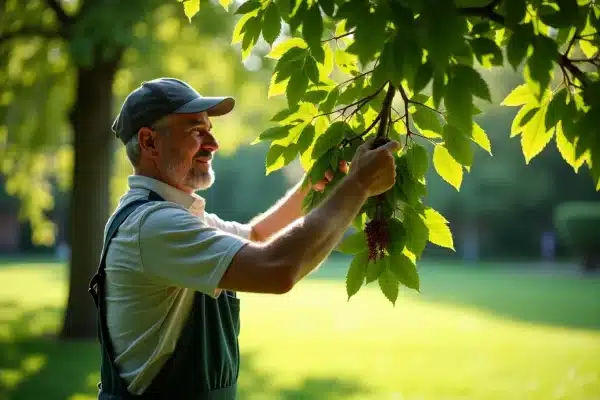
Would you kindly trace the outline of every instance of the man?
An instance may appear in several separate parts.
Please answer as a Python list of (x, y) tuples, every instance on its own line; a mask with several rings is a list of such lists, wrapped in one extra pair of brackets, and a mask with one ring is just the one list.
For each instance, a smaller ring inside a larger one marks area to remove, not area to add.
[[(123, 142), (135, 173), (129, 177), (129, 189), (108, 222), (99, 270), (90, 284), (90, 290), (99, 308), (99, 326), (102, 355), (100, 399), (161, 398), (235, 399), (239, 367), (239, 300), (235, 292), (284, 294), (326, 259), (366, 200), (391, 188), (395, 181), (394, 153), (400, 144), (393, 142), (371, 151), (371, 140), (359, 147), (346, 175), (322, 204), (307, 215), (302, 215), (301, 204), (306, 191), (299, 185), (269, 210), (248, 224), (224, 221), (204, 209), (205, 201), (194, 192), (210, 187), (215, 178), (210, 162), (219, 144), (211, 132), (211, 117), (228, 114), (235, 107), (232, 97), (203, 97), (187, 84), (173, 78), (162, 78), (144, 83), (127, 97), (112, 128)], [(327, 179), (315, 185), (321, 189)]]

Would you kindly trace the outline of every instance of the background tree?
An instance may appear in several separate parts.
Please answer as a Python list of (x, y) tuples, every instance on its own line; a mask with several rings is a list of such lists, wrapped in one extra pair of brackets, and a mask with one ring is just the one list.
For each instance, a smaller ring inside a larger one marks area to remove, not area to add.
[[(495, 0), (491, 1), (409, 0), (247, 0), (234, 13), (241, 16), (233, 32), (233, 43), (241, 43), (244, 59), (261, 40), (274, 45), (267, 57), (276, 60), (269, 91), (271, 95), (285, 94), (288, 106), (272, 117), (274, 124), (255, 140), (271, 142), (266, 159), (267, 174), (286, 165), (298, 156), (309, 177), (320, 177), (328, 167), (336, 171), (339, 159), (351, 160), (357, 146), (370, 136), (380, 137), (379, 143), (395, 138), (405, 145), (397, 155), (398, 180), (392, 191), (367, 201), (353, 225), (359, 230), (340, 245), (340, 250), (354, 256), (347, 273), (347, 294), (350, 299), (365, 284), (377, 281), (384, 295), (395, 304), (400, 284), (419, 291), (419, 279), (416, 264), (428, 242), (454, 250), (453, 238), (446, 217), (422, 201), (427, 192), (426, 176), (430, 162), (440, 178), (459, 191), (466, 171), (471, 171), (476, 146), (492, 155), (490, 139), (474, 117), (482, 112), (475, 100), (492, 101), (490, 89), (480, 70), (506, 66), (522, 72), (523, 81), (500, 104), (519, 108), (510, 128), (510, 137), (519, 136), (526, 165), (554, 139), (563, 159), (577, 171), (585, 165), (596, 189), (600, 190), (600, 115), (599, 44), (600, 6), (591, 0)], [(323, 193), (311, 191), (305, 205), (307, 210), (317, 205), (341, 177), (338, 172), (333, 184)], [(185, 1), (190, 19), (196, 12), (200, 1)], [(277, 41), (284, 22), (291, 36)], [(228, 10), (230, 1), (221, 0), (221, 4)]]
[[(154, 0), (133, 0), (124, 2), (113, 0), (83, 0), (79, 1), (41, 0), (26, 1), (8, 0), (1, 3), (0, 30), (0, 157), (7, 193), (20, 199), (20, 215), (31, 223), (33, 241), (37, 244), (51, 244), (56, 236), (56, 228), (46, 215), (54, 206), (55, 186), (69, 191), (70, 287), (61, 338), (96, 337), (95, 312), (87, 291), (87, 285), (98, 264), (105, 223), (124, 187), (124, 177), (131, 172), (122, 146), (116, 140), (110, 126), (124, 96), (143, 81), (165, 75), (184, 77), (202, 91), (222, 91), (239, 96), (240, 103), (255, 104), (247, 100), (249, 96), (260, 96), (259, 74), (249, 75), (245, 67), (234, 60), (235, 54), (226, 36), (221, 42), (217, 38), (233, 26), (220, 6), (202, 8), (206, 17), (202, 22), (186, 23), (180, 4)], [(224, 150), (230, 149), (249, 132), (247, 126), (260, 117), (266, 108), (256, 107), (220, 120), (216, 131), (231, 131), (223, 137)]]

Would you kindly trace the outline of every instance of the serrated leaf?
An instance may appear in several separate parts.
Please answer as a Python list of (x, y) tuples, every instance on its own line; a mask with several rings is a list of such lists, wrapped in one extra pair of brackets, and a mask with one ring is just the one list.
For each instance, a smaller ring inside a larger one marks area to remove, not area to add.
[(185, 0), (183, 4), (184, 8), (184, 12), (189, 21), (191, 22), (192, 18), (199, 12), (200, 6), (200, 0)]
[(448, 222), (445, 217), (433, 208), (426, 208), (424, 215), (424, 221), (429, 233), (429, 241), (439, 246), (447, 248), (455, 251), (452, 233), (448, 225)]
[(556, 42), (549, 38), (539, 35), (534, 37), (532, 54), (528, 58), (524, 71), (524, 76), (535, 98), (540, 102), (548, 87), (553, 75), (553, 62), (556, 58), (557, 50)]
[(530, 122), (532, 118), (538, 111), (541, 108), (532, 104), (526, 104), (520, 109), (511, 124), (511, 133), (510, 137), (516, 136), (522, 132), (525, 126)]
[(476, 70), (469, 66), (465, 65), (456, 65), (453, 69), (455, 76), (455, 78), (465, 85), (464, 90), (469, 90), (474, 95), (484, 100), (491, 102), (491, 96), (489, 88), (487, 84), (483, 78)]
[(512, 33), (507, 44), (506, 50), (507, 54), (507, 58), (514, 70), (517, 70), (522, 61), (526, 56), (531, 43), (532, 34), (531, 29), (531, 24), (528, 24), (529, 29), (521, 26)]
[(548, 105), (545, 116), (545, 128), (548, 130), (555, 126), (563, 117), (564, 112), (566, 111), (567, 95), (567, 89), (562, 87), (558, 92), (554, 94)]
[(317, 140), (313, 149), (312, 154), (312, 158), (315, 159), (321, 158), (327, 151), (336, 146), (340, 143), (350, 129), (349, 125), (342, 121), (336, 121), (330, 125), (327, 129)]
[(410, 211), (405, 212), (403, 224), (406, 230), (407, 235), (406, 248), (419, 257), (427, 245), (429, 234), (428, 229), (420, 215), (411, 209)]
[(270, 81), (269, 86), (268, 93), (267, 97), (270, 98), (281, 95), (285, 94), (289, 80), (289, 78), (278, 82), (275, 74), (273, 74)]
[(247, 0), (238, 7), (234, 14), (246, 14), (252, 11), (257, 9), (261, 6), (261, 2), (258, 0)]
[(479, 37), (474, 39), (470, 42), (472, 50), (476, 57), (479, 63), (485, 68), (489, 68), (493, 66), (501, 66), (503, 62), (503, 57), (502, 52), (500, 48), (496, 42), (488, 38), (483, 37)]
[(418, 68), (415, 75), (412, 90), (417, 93), (424, 89), (433, 77), (434, 70), (432, 62), (428, 60)]
[(472, 95), (466, 86), (468, 84), (460, 74), (451, 76), (445, 91), (444, 100), (447, 112), (447, 119), (448, 123), (470, 135), (472, 127)]
[(390, 254), (397, 253), (402, 253), (406, 243), (407, 239), (407, 233), (402, 222), (395, 218), (391, 218), (388, 222), (388, 227), (390, 239), (388, 250)]
[(585, 40), (579, 40), (579, 46), (581, 50), (587, 58), (593, 58), (598, 53), (599, 49), (598, 45), (589, 41)]
[(510, 25), (515, 25), (521, 22), (525, 16), (526, 12), (526, 0), (504, 0), (503, 4), (505, 12), (505, 18), (506, 22)]
[(296, 37), (292, 37), (278, 43), (278, 44), (274, 45), (272, 49), (265, 57), (273, 59), (279, 59), (292, 48), (295, 47), (306, 49), (308, 46), (306, 42), (302, 38)]
[(301, 99), (308, 88), (309, 80), (304, 71), (305, 70), (301, 70), (293, 74), (292, 74), (287, 85), (286, 92), (287, 101), (289, 106), (291, 107), (297, 104)]
[(301, 155), (307, 151), (313, 142), (316, 133), (315, 126), (309, 123), (305, 126), (300, 135), (297, 141), (298, 150)]
[(382, 273), (387, 267), (390, 261), (390, 257), (386, 256), (383, 258), (374, 260), (370, 260), (367, 265), (366, 272), (366, 277), (365, 281), (367, 284), (377, 280)]
[(293, 125), (286, 125), (284, 126), (277, 126), (269, 128), (262, 132), (251, 144), (252, 145), (262, 141), (271, 140), (275, 140), (280, 139), (286, 137), (289, 133)]
[(420, 292), (420, 281), (417, 269), (415, 263), (404, 254), (402, 253), (395, 253), (390, 256), (389, 269), (403, 285)]
[(352, 261), (348, 269), (346, 277), (346, 289), (348, 297), (348, 300), (359, 291), (365, 281), (366, 271), (368, 260), (368, 252), (364, 252), (355, 256)]
[(277, 144), (272, 144), (269, 149), (265, 158), (266, 176), (273, 172), (287, 165), (294, 160), (298, 153), (296, 145), (292, 143), (291, 145), (285, 146)]
[(319, 72), (316, 60), (311, 56), (307, 56), (305, 60), (304, 69), (305, 67), (305, 72), (309, 79), (315, 84), (319, 84), (320, 82), (319, 76)]
[(575, 152), (575, 147), (572, 143), (568, 141), (563, 131), (562, 124), (560, 120), (556, 126), (556, 145), (558, 150), (562, 157), (574, 170), (577, 173), (579, 169), (583, 164), (585, 160), (585, 157), (581, 157), (578, 159)]
[(474, 122), (473, 125), (472, 136), (472, 140), (483, 149), (487, 151), (492, 156), (491, 143), (488, 136), (484, 130), (478, 124)]
[(281, 30), (281, 24), (280, 15), (277, 3), (271, 1), (265, 10), (263, 19), (262, 28), (262, 35), (266, 42), (272, 45), (279, 35)]
[(394, 306), (397, 300), (399, 292), (399, 281), (394, 274), (389, 268), (384, 270), (378, 278), (378, 282), (380, 289), (387, 299), (388, 299)]
[(365, 252), (368, 252), (368, 248), (367, 243), (366, 236), (364, 231), (359, 231), (349, 235), (344, 239), (340, 243), (337, 248), (339, 252), (347, 254), (357, 254)]
[(442, 130), (442, 126), (437, 112), (433, 110), (423, 106), (416, 105), (416, 111), (411, 115), (413, 120), (414, 124), (424, 137), (433, 138), (440, 137)]
[(418, 180), (424, 177), (427, 171), (429, 166), (428, 153), (424, 147), (414, 141), (408, 149), (405, 156), (408, 164), (409, 170), (414, 179)]
[(548, 130), (545, 127), (545, 119), (546, 107), (542, 107), (534, 114), (529, 122), (524, 126), (521, 138), (522, 149), (526, 164), (529, 164), (531, 160), (543, 150), (552, 138), (554, 134), (554, 129)]
[(501, 105), (506, 106), (517, 106), (529, 103), (536, 103), (538, 102), (530, 88), (527, 84), (521, 84), (513, 89), (506, 97), (502, 100)]
[(302, 31), (302, 35), (309, 47), (316, 49), (321, 47), (321, 40), (323, 32), (323, 17), (322, 17), (317, 3), (313, 3), (311, 7), (307, 11), (304, 16), (303, 23)]
[(453, 158), (445, 147), (441, 145), (436, 145), (434, 149), (433, 160), (434, 168), (441, 178), (459, 191), (462, 182), (463, 174), (462, 166)]
[(446, 124), (443, 129), (442, 134), (445, 142), (445, 146), (452, 157), (455, 160), (464, 166), (469, 167), (472, 165), (474, 154), (469, 138), (460, 130), (450, 124)]
[(244, 36), (243, 33), (244, 33), (243, 29), (244, 29), (246, 24), (249, 19), (254, 17), (256, 13), (247, 13), (249, 14), (244, 14), (237, 22), (234, 28), (232, 35), (232, 39), (231, 44), (236, 44), (242, 41)]

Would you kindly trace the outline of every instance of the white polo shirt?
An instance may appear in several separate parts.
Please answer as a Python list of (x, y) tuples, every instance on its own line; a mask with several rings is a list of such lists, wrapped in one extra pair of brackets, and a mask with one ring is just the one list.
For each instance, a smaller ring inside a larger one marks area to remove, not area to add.
[[(205, 200), (200, 196), (188, 194), (155, 179), (136, 175), (128, 177), (129, 191), (120, 199), (118, 209), (135, 199), (148, 197), (150, 189), (167, 201), (148, 203), (138, 207), (123, 223), (109, 246), (106, 258), (106, 286), (107, 324), (116, 357), (115, 361), (131, 393), (139, 394), (147, 388), (175, 348), (179, 336), (191, 307), (195, 290), (203, 292), (215, 298), (220, 294), (218, 283), (236, 253), (249, 241), (250, 227), (241, 223), (223, 221), (216, 215), (205, 212)], [(106, 225), (105, 235), (113, 218), (113, 214)]]

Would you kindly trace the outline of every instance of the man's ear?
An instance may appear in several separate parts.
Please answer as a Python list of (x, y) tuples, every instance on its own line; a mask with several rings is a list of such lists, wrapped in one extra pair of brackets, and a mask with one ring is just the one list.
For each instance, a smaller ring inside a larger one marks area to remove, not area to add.
[(151, 129), (147, 127), (142, 127), (138, 132), (138, 141), (140, 146), (141, 152), (153, 157), (158, 155), (158, 152), (156, 144), (156, 132)]

